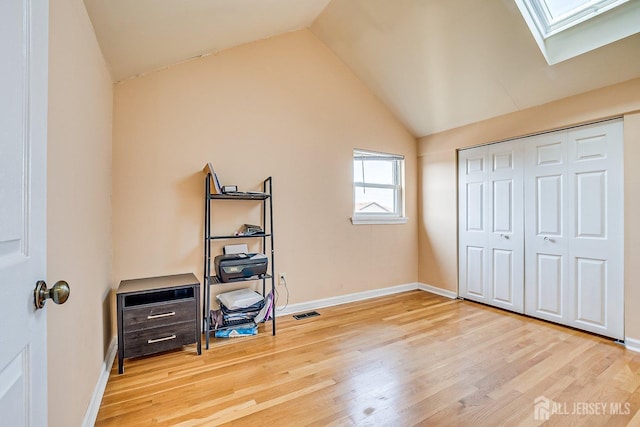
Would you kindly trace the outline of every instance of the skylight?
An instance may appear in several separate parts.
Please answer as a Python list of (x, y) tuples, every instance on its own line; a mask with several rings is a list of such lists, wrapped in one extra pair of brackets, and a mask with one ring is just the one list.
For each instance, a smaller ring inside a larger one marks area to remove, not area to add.
[(515, 0), (522, 14), (547, 61), (551, 65), (600, 47), (636, 33), (640, 31), (640, 0)]
[(629, 0), (528, 0), (539, 22), (540, 28), (545, 38), (553, 34), (591, 18), (599, 14), (603, 13), (628, 1)]
[(536, 3), (546, 4), (546, 9), (548, 10), (549, 14), (553, 19), (557, 19), (560, 15), (573, 14), (596, 3), (606, 3), (601, 1), (577, 0), (543, 0)]

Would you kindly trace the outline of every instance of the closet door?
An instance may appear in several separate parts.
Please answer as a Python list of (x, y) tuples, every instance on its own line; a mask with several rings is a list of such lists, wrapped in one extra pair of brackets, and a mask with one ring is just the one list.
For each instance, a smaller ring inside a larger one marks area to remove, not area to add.
[(522, 161), (521, 143), (510, 142), (491, 145), (460, 151), (459, 156), (459, 292), (461, 297), (518, 312), (523, 312), (523, 291), (524, 267), (523, 240), (524, 226), (523, 222)]
[(526, 275), (525, 314), (560, 323), (566, 323), (571, 316), (568, 312), (571, 308), (570, 297), (571, 291), (568, 267), (570, 232), (568, 222), (570, 207), (571, 193), (567, 184), (567, 166), (568, 160), (566, 132), (557, 132), (524, 139), (525, 175), (525, 238), (526, 244), (525, 267)]
[(624, 339), (623, 227), (622, 121), (592, 125), (532, 138), (525, 140), (525, 239), (527, 243), (526, 264), (525, 297), (527, 314), (619, 339)]

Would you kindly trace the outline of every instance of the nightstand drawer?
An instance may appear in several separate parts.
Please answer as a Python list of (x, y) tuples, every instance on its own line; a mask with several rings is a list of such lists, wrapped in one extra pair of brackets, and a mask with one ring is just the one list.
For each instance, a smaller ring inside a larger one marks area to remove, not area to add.
[(195, 324), (191, 321), (171, 325), (125, 333), (124, 342), (124, 357), (138, 357), (181, 347), (188, 344), (195, 343), (197, 340)]
[(196, 304), (194, 299), (190, 298), (176, 302), (158, 303), (140, 306), (125, 309), (123, 313), (124, 327), (125, 334), (131, 332), (141, 329), (152, 328), (191, 320), (195, 317)]

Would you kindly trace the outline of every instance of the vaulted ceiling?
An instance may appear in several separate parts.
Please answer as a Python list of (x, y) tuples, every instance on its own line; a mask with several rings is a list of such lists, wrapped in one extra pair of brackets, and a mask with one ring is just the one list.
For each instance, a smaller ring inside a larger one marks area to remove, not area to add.
[(84, 0), (102, 50), (115, 82), (120, 80), (192, 58), (297, 29), (308, 28), (351, 68), (407, 127), (416, 138), (481, 120), (527, 108), (616, 83), (640, 77), (640, 33), (552, 66), (547, 64), (513, 0), (173, 0)]

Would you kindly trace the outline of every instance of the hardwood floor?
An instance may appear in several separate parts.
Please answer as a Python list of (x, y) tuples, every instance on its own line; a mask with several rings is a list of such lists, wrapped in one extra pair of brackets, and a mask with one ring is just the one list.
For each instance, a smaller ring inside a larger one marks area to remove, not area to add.
[[(95, 426), (203, 426), (226, 424), (254, 426), (311, 426), (510, 425), (541, 425), (545, 407), (552, 413), (545, 425), (640, 425), (640, 353), (630, 352), (611, 340), (473, 303), (445, 298), (421, 291), (410, 292), (318, 310), (322, 316), (296, 321), (289, 316), (278, 318), (278, 333), (274, 338), (268, 328), (255, 337), (215, 339), (211, 348), (198, 357), (193, 346), (151, 357), (125, 360), (125, 373), (119, 376), (114, 363)], [(535, 399), (541, 397), (538, 407), (540, 420), (534, 418)]]

